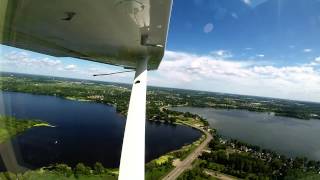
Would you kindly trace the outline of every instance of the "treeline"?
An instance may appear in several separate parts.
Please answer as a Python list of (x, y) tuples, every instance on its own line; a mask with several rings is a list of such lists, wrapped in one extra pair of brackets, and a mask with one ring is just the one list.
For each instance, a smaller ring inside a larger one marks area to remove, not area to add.
[[(195, 91), (176, 89), (160, 88), (148, 87), (147, 102), (147, 106), (148, 118), (165, 117), (162, 111), (159, 110), (159, 107), (168, 106), (176, 106), (183, 105), (197, 107), (207, 107), (229, 109), (239, 109), (260, 112), (273, 112), (278, 116), (283, 116), (301, 119), (320, 119), (320, 103), (314, 103), (304, 102), (258, 97), (246, 96), (216, 93)], [(92, 81), (77, 81), (58, 78), (37, 78), (37, 76), (21, 77), (14, 77), (2, 75), (0, 82), (1, 83), (0, 90), (7, 91), (23, 92), (37, 94), (58, 96), (61, 97), (72, 97), (82, 99), (88, 99), (94, 101), (112, 105), (116, 107), (117, 111), (126, 116), (130, 95), (130, 90), (129, 86), (114, 86), (110, 84), (100, 83)], [(102, 96), (100, 98), (87, 98), (96, 95)]]
[[(83, 99), (114, 106), (117, 112), (123, 115), (127, 114), (128, 107), (130, 96), (130, 90), (126, 88), (119, 86), (106, 85), (102, 84), (94, 83), (78, 82), (55, 80), (51, 80), (40, 78), (21, 78), (9, 77), (5, 78), (0, 76), (0, 82), (3, 86), (0, 86), (0, 90), (6, 91), (17, 92), (21, 92), (33, 94), (46, 95), (55, 96), (64, 98)], [(160, 109), (161, 107), (169, 104), (169, 103), (179, 103), (184, 100), (180, 98), (180, 101), (175, 101), (175, 97), (169, 96), (161, 91), (154, 93), (148, 93), (147, 99), (147, 103), (146, 114), (148, 120), (163, 121), (169, 123), (174, 123), (176, 119), (170, 110), (164, 108)], [(202, 122), (204, 120), (201, 118)], [(177, 114), (177, 112), (173, 114)]]
[(173, 116), (172, 115), (169, 110), (162, 108), (164, 109), (160, 110), (159, 106), (150, 104), (148, 105), (147, 106), (147, 112), (146, 110), (147, 118), (148, 120), (157, 121), (161, 121), (163, 122), (172, 124), (176, 122), (176, 118)]
[(211, 180), (216, 180), (216, 179), (211, 177), (210, 175), (206, 174), (203, 172), (203, 168), (202, 168), (197, 165), (196, 165), (191, 169), (187, 170), (181, 175), (176, 179), (179, 180), (209, 180), (213, 179)]
[(104, 167), (100, 162), (96, 162), (93, 166), (94, 167), (87, 166), (82, 163), (79, 163), (73, 168), (65, 164), (57, 164), (53, 166), (45, 168), (42, 169), (59, 174), (65, 177), (69, 177), (73, 176), (77, 178), (82, 176), (86, 176), (97, 175), (95, 176), (105, 175), (107, 174), (116, 178), (117, 176), (116, 174), (111, 171), (111, 170)]
[[(163, 121), (167, 123), (175, 123), (177, 119), (177, 117), (190, 118), (200, 121), (204, 126), (209, 126), (209, 125), (208, 121), (199, 115), (190, 113), (191, 112), (181, 112), (170, 110), (166, 108), (163, 108), (162, 111), (157, 107), (152, 108), (152, 110), (148, 111), (148, 107), (150, 107), (151, 106), (147, 106), (147, 115), (149, 120), (159, 121)], [(153, 107), (152, 105), (151, 107)]]
[(48, 167), (43, 168), (36, 170), (29, 170), (23, 173), (19, 173), (5, 172), (0, 173), (0, 179), (8, 180), (33, 179), (68, 179), (72, 180), (77, 179), (108, 180), (116, 180), (118, 176), (116, 172), (112, 172), (112, 170), (104, 168), (102, 164), (98, 162), (96, 163), (95, 163), (93, 167), (87, 166), (82, 163), (79, 163), (74, 167), (73, 168), (65, 164), (58, 164)]

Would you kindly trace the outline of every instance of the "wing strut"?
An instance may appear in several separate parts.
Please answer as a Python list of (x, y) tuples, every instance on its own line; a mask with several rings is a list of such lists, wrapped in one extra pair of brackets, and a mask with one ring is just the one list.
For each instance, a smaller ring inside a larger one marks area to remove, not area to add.
[(133, 83), (130, 100), (127, 118), (124, 136), (121, 157), (119, 173), (119, 180), (133, 180), (131, 179), (140, 180), (144, 180), (145, 172), (145, 131), (146, 105), (147, 71), (147, 66), (148, 60), (147, 58), (138, 62), (137, 63), (135, 77)]

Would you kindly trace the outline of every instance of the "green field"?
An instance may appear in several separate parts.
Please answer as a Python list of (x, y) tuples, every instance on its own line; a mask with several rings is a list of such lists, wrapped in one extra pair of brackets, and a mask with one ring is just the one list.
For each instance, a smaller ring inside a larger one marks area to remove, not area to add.
[(65, 164), (58, 164), (50, 167), (42, 168), (37, 170), (29, 171), (22, 173), (15, 174), (10, 172), (0, 173), (0, 179), (9, 180), (23, 179), (24, 180), (58, 180), (56, 179), (63, 180), (116, 180), (117, 178), (117, 174), (113, 172), (109, 169), (105, 169), (102, 165), (101, 163), (96, 163), (93, 168), (83, 165), (85, 164), (79, 163), (76, 167), (72, 168)]
[(31, 128), (42, 127), (55, 127), (47, 123), (37, 120), (33, 120), (17, 119), (13, 117), (5, 116), (0, 116), (0, 143), (2, 143), (8, 140), (12, 137), (17, 135), (18, 134), (22, 133), (27, 130)]

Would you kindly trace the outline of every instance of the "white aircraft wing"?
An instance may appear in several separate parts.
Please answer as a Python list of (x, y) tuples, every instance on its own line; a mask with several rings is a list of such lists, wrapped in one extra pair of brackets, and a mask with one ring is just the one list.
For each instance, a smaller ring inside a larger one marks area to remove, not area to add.
[(166, 40), (171, 7), (171, 0), (0, 0), (0, 43), (7, 45), (59, 57), (72, 57), (132, 68), (136, 67), (136, 61), (148, 55), (148, 70), (157, 69), (163, 56)]
[(171, 0), (0, 0), (0, 43), (11, 46), (59, 57), (71, 57), (132, 68), (136, 70), (131, 95), (122, 149), (119, 179), (124, 180), (140, 180), (144, 179), (145, 151), (145, 124), (146, 102), (147, 71), (157, 69), (162, 59), (165, 48), (170, 14), (171, 10)]

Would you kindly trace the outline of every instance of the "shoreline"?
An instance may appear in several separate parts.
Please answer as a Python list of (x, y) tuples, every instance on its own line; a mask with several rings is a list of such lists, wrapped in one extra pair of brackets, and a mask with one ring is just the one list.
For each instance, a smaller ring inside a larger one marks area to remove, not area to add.
[[(190, 124), (179, 121), (172, 123), (168, 121), (159, 121), (147, 119), (148, 121), (157, 123), (158, 122), (162, 124), (168, 123), (166, 124), (173, 126), (177, 125), (181, 126), (185, 126), (201, 132), (201, 134), (199, 138), (187, 145), (185, 145), (175, 150), (166, 153), (161, 155), (157, 158), (150, 161), (151, 162), (145, 163), (147, 164), (160, 158), (160, 159), (172, 153), (174, 154), (179, 153), (183, 151), (185, 157), (187, 156), (194, 151), (194, 149), (198, 147), (198, 145), (202, 143), (205, 138), (203, 138), (203, 131), (202, 131), (197, 127)], [(34, 124), (29, 128), (43, 127), (54, 128), (57, 126), (52, 125), (41, 120), (34, 120), (35, 124)], [(47, 96), (60, 98), (66, 100), (74, 101), (78, 101), (78, 99), (74, 98), (75, 99), (65, 98), (60, 96), (56, 96), (33, 93), (22, 92), (12, 92), (14, 93), (23, 93), (33, 95)], [(103, 105), (112, 106), (116, 111), (114, 112), (121, 116), (125, 116), (124, 114), (120, 112), (116, 109), (115, 105), (103, 103), (104, 102), (89, 101), (85, 101), (89, 103), (91, 102)], [(49, 165), (48, 167), (45, 166), (38, 169), (48, 168), (52, 166), (53, 165)], [(117, 174), (117, 169), (112, 168), (114, 172), (114, 174)], [(25, 173), (30, 172), (30, 170), (25, 171), (20, 173)], [(165, 159), (163, 160), (168, 161), (171, 157), (169, 156), (170, 158)], [(2, 91), (11, 93), (12, 91)], [(173, 154), (172, 158), (176, 158)], [(182, 161), (185, 158), (181, 158)], [(163, 163), (162, 161), (160, 164)], [(33, 170), (31, 170), (31, 171), (35, 171)], [(105, 168), (108, 169), (110, 168)]]
[[(72, 98), (60, 96), (55, 96), (42, 94), (23, 92), (8, 91), (4, 91), (2, 92), (7, 92), (22, 93), (34, 95), (41, 95), (45, 96), (56, 97), (72, 101), (85, 102), (91, 102), (104, 105), (110, 106), (116, 109), (116, 113), (125, 118), (126, 116), (121, 112), (117, 111), (117, 109), (115, 105), (108, 103), (98, 102), (93, 100), (83, 99)], [(166, 123), (172, 125), (179, 125), (186, 126), (190, 128), (199, 130), (200, 131), (204, 134), (197, 126), (180, 121), (174, 122), (172, 123), (168, 121), (162, 120), (155, 120), (147, 119), (148, 121), (156, 123), (158, 122), (162, 124)], [(195, 107), (180, 105), (176, 106), (163, 106), (159, 108), (160, 110), (167, 109), (172, 111), (176, 111), (175, 110), (171, 110), (171, 108), (180, 107), (185, 108), (183, 107), (198, 108), (202, 108), (200, 107)], [(208, 107), (203, 107), (205, 108), (227, 110), (236, 110), (252, 112), (259, 113), (271, 113), (269, 112), (263, 112), (251, 111), (244, 109), (227, 109)], [(49, 127), (53, 128), (57, 126), (44, 123), (40, 123), (32, 126), (35, 127)], [(227, 140), (234, 139), (228, 137), (223, 136), (223, 140)], [(288, 118), (292, 118), (298, 120), (302, 120), (300, 119), (291, 117), (283, 116), (278, 116), (281, 117)], [(173, 151), (178, 151), (183, 149), (183, 146), (182, 148)], [(200, 139), (201, 139), (201, 137), (194, 142), (190, 144), (192, 144)], [(294, 158), (299, 156), (294, 156), (290, 158)], [(317, 121), (317, 119), (313, 119), (311, 120)], [(255, 144), (248, 143), (248, 144), (253, 145)], [(163, 156), (167, 154), (167, 153), (163, 155), (161, 156)], [(207, 118), (206, 121), (208, 121)]]
[[(215, 133), (225, 141), (235, 140), (254, 146), (258, 146), (262, 149), (269, 150), (267, 151), (272, 151), (280, 155), (283, 155), (289, 158), (303, 157), (306, 156), (311, 160), (320, 161), (320, 156), (313, 157), (309, 156), (313, 151), (310, 153), (304, 153), (305, 149), (301, 149), (300, 152), (291, 153), (287, 153), (287, 149), (276, 148), (279, 146), (272, 146), (273, 139), (271, 138), (264, 139), (265, 144), (261, 144), (253, 142), (250, 142), (250, 139), (246, 138), (248, 135), (244, 137), (240, 136), (242, 138), (239, 138), (239, 131), (235, 134), (231, 134), (227, 132), (221, 133), (219, 132), (227, 128), (227, 125), (219, 125), (223, 127), (224, 128), (220, 130), (216, 129), (217, 133)], [(269, 119), (270, 121), (270, 125), (275, 122), (282, 122), (279, 124), (284, 126), (282, 127), (286, 127), (290, 128), (294, 125), (296, 128), (291, 130), (293, 134), (297, 128), (301, 129), (299, 126), (303, 123), (304, 126), (307, 126), (316, 125), (317, 128), (320, 124), (320, 121), (316, 119), (313, 119), (305, 121), (301, 121), (300, 119), (290, 117), (276, 116), (271, 117), (277, 119)], [(210, 127), (214, 129), (214, 125), (215, 123), (220, 121), (221, 123), (224, 119), (217, 120), (217, 118), (211, 114), (212, 115), (207, 117), (207, 121), (210, 122)], [(254, 117), (250, 122), (256, 122), (260, 120), (258, 118)], [(222, 110), (229, 111), (229, 109), (220, 109), (210, 108), (206, 108), (204, 109)], [(203, 114), (201, 110), (201, 112), (197, 112), (193, 111), (192, 113), (198, 114), (200, 116)], [(245, 111), (249, 113), (261, 113), (259, 112), (254, 112), (243, 110), (236, 110), (239, 111)], [(191, 106), (185, 108), (191, 108), (202, 109), (204, 108), (194, 107), (189, 107)], [(276, 131), (269, 128), (267, 129), (271, 131), (271, 132)], [(290, 137), (292, 136), (284, 136), (288, 139), (292, 138)], [(237, 118), (232, 115), (230, 117), (233, 118)], [(236, 119), (240, 121), (244, 119)], [(231, 121), (232, 124), (235, 121)], [(278, 143), (280, 142), (278, 141), (274, 141)], [(178, 111), (181, 112), (186, 112), (184, 111)], [(229, 118), (229, 116), (225, 115), (227, 117)], [(291, 123), (287, 125), (286, 123)], [(263, 131), (266, 129), (262, 129)], [(284, 139), (283, 142), (285, 142)], [(281, 127), (283, 126), (278, 126)], [(248, 133), (251, 134), (253, 133)], [(260, 136), (259, 137), (261, 140)], [(293, 143), (289, 144), (290, 145)]]
[[(201, 116), (195, 116), (195, 118), (194, 119), (192, 115), (193, 115), (197, 115), (195, 114), (189, 113), (191, 116), (185, 115), (183, 112), (182, 114), (178, 114), (174, 115), (175, 121), (173, 122), (168, 121), (164, 120), (154, 120), (146, 119), (154, 122), (167, 123), (171, 125), (178, 125), (187, 126), (191, 128), (196, 129), (202, 132), (206, 137), (201, 141), (197, 144), (196, 142), (202, 139), (202, 136), (194, 142), (188, 145), (187, 150), (187, 152), (181, 152), (186, 154), (183, 155), (182, 161), (191, 154), (195, 152), (196, 150), (208, 136), (207, 137), (205, 132), (209, 133), (211, 128), (207, 129), (208, 130), (202, 129), (208, 126), (204, 126), (203, 121), (209, 122), (208, 121), (207, 119), (201, 119)], [(164, 163), (170, 163), (171, 168), (167, 171), (169, 174), (174, 167), (173, 163), (172, 165), (174, 159), (180, 159), (179, 157), (171, 156), (170, 158), (170, 154), (172, 153), (174, 154), (185, 149), (185, 146), (182, 147), (172, 152), (170, 152), (160, 156), (160, 157), (150, 161), (146, 165), (154, 161), (161, 159), (160, 164)], [(45, 123), (40, 123), (33, 125), (33, 127), (55, 127), (55, 126)], [(166, 106), (158, 108), (169, 114), (173, 114), (172, 109), (171, 111), (163, 110), (163, 109), (167, 108)], [(94, 101), (94, 103), (96, 103), (106, 105), (106, 104), (102, 102), (98, 102)], [(116, 111), (116, 113), (121, 114), (119, 115), (125, 116), (120, 112)], [(114, 170), (115, 174), (116, 174), (117, 170)], [(197, 123), (203, 124), (202, 125), (202, 126), (198, 124)], [(77, 99), (73, 99), (74, 102)], [(58, 98), (62, 98), (64, 97), (60, 97)], [(115, 109), (117, 108), (113, 106)], [(167, 155), (167, 158), (163, 158), (166, 157)], [(191, 162), (194, 161), (193, 159)], [(31, 93), (26, 93), (29, 94)], [(49, 96), (51, 95), (46, 95)]]
[(39, 123), (32, 126), (35, 127), (48, 127), (53, 128), (58, 127), (53, 125), (52, 125), (48, 123)]
[(191, 106), (179, 105), (175, 106), (177, 105), (173, 106), (169, 106), (166, 108), (198, 108), (202, 109), (205, 108), (217, 110), (234, 110), (251, 112), (256, 113), (266, 113), (273, 116), (278, 117), (286, 118), (291, 119), (303, 121), (308, 121), (313, 120), (315, 121), (320, 120), (320, 116), (313, 116), (315, 118), (311, 118), (307, 119), (301, 118), (294, 116), (288, 116), (282, 115), (276, 112), (272, 111), (260, 111), (252, 110), (244, 108), (229, 108), (217, 107), (213, 107), (209, 106), (205, 107)]

